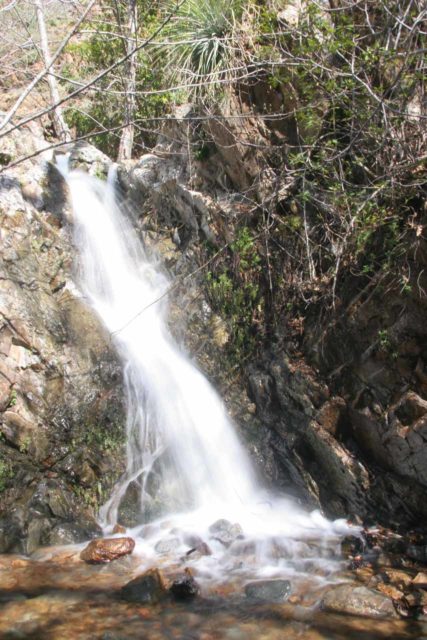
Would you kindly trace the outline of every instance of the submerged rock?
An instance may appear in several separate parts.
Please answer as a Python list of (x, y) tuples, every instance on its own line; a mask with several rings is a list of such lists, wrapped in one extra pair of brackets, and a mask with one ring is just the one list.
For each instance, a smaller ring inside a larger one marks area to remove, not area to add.
[(235, 523), (233, 524), (229, 521), (225, 519), (219, 519), (209, 527), (209, 531), (213, 539), (217, 540), (227, 547), (231, 545), (236, 539), (243, 538), (243, 531), (239, 523)]
[(186, 558), (193, 560), (201, 558), (203, 556), (209, 556), (213, 554), (209, 546), (205, 542), (201, 542), (196, 546), (195, 546), (189, 550), (186, 554)]
[(169, 554), (176, 550), (180, 545), (180, 540), (176, 537), (171, 537), (173, 538), (168, 538), (160, 540), (155, 546), (155, 550), (158, 554), (165, 555)]
[(132, 538), (126, 537), (120, 538), (107, 538), (92, 540), (80, 554), (80, 558), (86, 562), (92, 564), (107, 563), (121, 557), (132, 553), (135, 546), (135, 542)]
[(187, 569), (183, 575), (175, 579), (172, 584), (169, 590), (175, 599), (180, 601), (184, 601), (193, 599), (199, 594), (200, 590), (199, 586), (189, 570)]
[(157, 569), (153, 569), (136, 578), (128, 583), (121, 589), (120, 594), (123, 599), (127, 601), (132, 602), (151, 604), (158, 602), (166, 596), (167, 592), (162, 575)]
[(349, 584), (343, 584), (329, 590), (325, 595), (322, 601), (322, 608), (327, 611), (359, 616), (378, 618), (396, 617), (396, 612), (392, 601), (387, 597), (375, 591), (362, 586), (355, 587)]
[(288, 580), (278, 579), (272, 580), (261, 580), (252, 582), (245, 585), (245, 591), (246, 597), (254, 600), (266, 602), (284, 602), (289, 596), (291, 592), (291, 584)]
[(117, 522), (114, 526), (112, 533), (115, 534), (125, 534), (126, 532), (126, 527), (125, 527)]

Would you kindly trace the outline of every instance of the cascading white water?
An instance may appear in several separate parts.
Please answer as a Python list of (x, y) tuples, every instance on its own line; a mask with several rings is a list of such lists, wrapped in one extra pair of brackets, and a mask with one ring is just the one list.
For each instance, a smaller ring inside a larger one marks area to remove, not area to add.
[[(128, 403), (128, 443), (126, 476), (116, 488), (115, 494), (104, 510), (105, 519), (110, 522), (115, 519), (119, 500), (130, 481), (139, 480), (143, 489), (149, 473), (156, 461), (161, 480), (161, 493), (170, 508), (212, 506), (228, 503), (240, 505), (248, 502), (255, 488), (252, 470), (244, 450), (240, 444), (219, 398), (206, 379), (173, 342), (165, 324), (166, 300), (162, 297), (169, 286), (168, 278), (150, 262), (134, 231), (115, 205), (112, 189), (81, 173), (71, 172), (67, 178), (71, 193), (75, 220), (76, 244), (80, 248), (82, 269), (81, 283), (84, 293), (113, 336), (125, 364), (125, 380)], [(147, 497), (143, 490), (142, 499)]]
[[(174, 524), (204, 536), (215, 518), (229, 518), (239, 521), (245, 531), (258, 541), (275, 536), (295, 539), (332, 536), (349, 531), (344, 522), (330, 523), (317, 512), (308, 514), (287, 499), (276, 500), (259, 490), (251, 464), (219, 397), (203, 375), (174, 342), (166, 326), (168, 279), (157, 263), (148, 257), (132, 226), (116, 205), (113, 187), (80, 172), (73, 171), (66, 174), (72, 202), (75, 228), (75, 243), (80, 255), (80, 286), (89, 303), (96, 311), (111, 334), (123, 361), (127, 403), (127, 469), (100, 515), (104, 525), (116, 523), (119, 505), (130, 483), (138, 483), (141, 497), (141, 510), (153, 517), (163, 513), (174, 514)], [(154, 475), (163, 511), (157, 510), (156, 499), (148, 489)], [(269, 544), (258, 548), (258, 558), (265, 558)]]

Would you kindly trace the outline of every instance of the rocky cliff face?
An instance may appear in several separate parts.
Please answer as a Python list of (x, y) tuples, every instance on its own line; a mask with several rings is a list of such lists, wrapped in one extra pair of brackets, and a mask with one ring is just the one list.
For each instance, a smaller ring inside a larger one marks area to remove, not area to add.
[[(39, 545), (83, 540), (100, 531), (95, 519), (97, 504), (105, 499), (123, 464), (123, 432), (124, 421), (121, 369), (110, 341), (94, 315), (84, 304), (73, 279), (73, 255), (70, 230), (64, 216), (65, 195), (60, 179), (50, 179), (40, 162), (29, 163), (0, 175), (0, 220), (1, 229), (0, 280), (0, 551), (32, 551)], [(27, 152), (38, 143), (39, 131), (28, 130), (15, 135), (15, 147), (9, 138), (9, 156), (18, 155), (23, 145)]]

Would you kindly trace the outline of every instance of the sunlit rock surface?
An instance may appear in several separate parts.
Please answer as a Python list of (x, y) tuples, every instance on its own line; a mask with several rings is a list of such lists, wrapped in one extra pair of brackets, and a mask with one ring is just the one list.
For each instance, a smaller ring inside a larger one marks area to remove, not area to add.
[[(106, 332), (84, 302), (72, 279), (73, 252), (66, 222), (47, 208), (46, 200), (65, 201), (60, 180), (55, 187), (55, 197), (47, 174), (38, 158), (1, 174), (0, 181), (0, 511), (0, 550), (32, 552), (41, 545), (84, 541), (100, 533), (95, 517), (98, 502), (104, 499), (121, 470), (123, 462), (123, 412), (120, 368)], [(23, 144), (20, 136), (15, 143)]]

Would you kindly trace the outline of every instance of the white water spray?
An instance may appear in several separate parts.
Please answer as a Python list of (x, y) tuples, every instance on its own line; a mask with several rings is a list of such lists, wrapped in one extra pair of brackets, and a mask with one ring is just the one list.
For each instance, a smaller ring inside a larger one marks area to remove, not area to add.
[[(245, 532), (258, 541), (277, 536), (289, 538), (295, 539), (332, 536), (349, 531), (344, 522), (330, 523), (317, 512), (307, 514), (286, 498), (279, 501), (261, 494), (249, 459), (217, 394), (206, 379), (174, 342), (166, 326), (168, 278), (155, 262), (149, 259), (134, 229), (116, 205), (111, 179), (107, 185), (80, 172), (73, 171), (65, 175), (71, 194), (75, 228), (75, 243), (80, 253), (80, 286), (85, 296), (112, 335), (123, 362), (127, 404), (127, 469), (100, 514), (104, 526), (114, 524), (117, 520), (120, 503), (130, 483), (135, 483), (141, 495), (141, 510), (149, 520), (166, 513), (175, 524), (205, 537), (210, 523), (221, 517), (239, 521)], [(269, 544), (257, 553), (265, 567)]]

